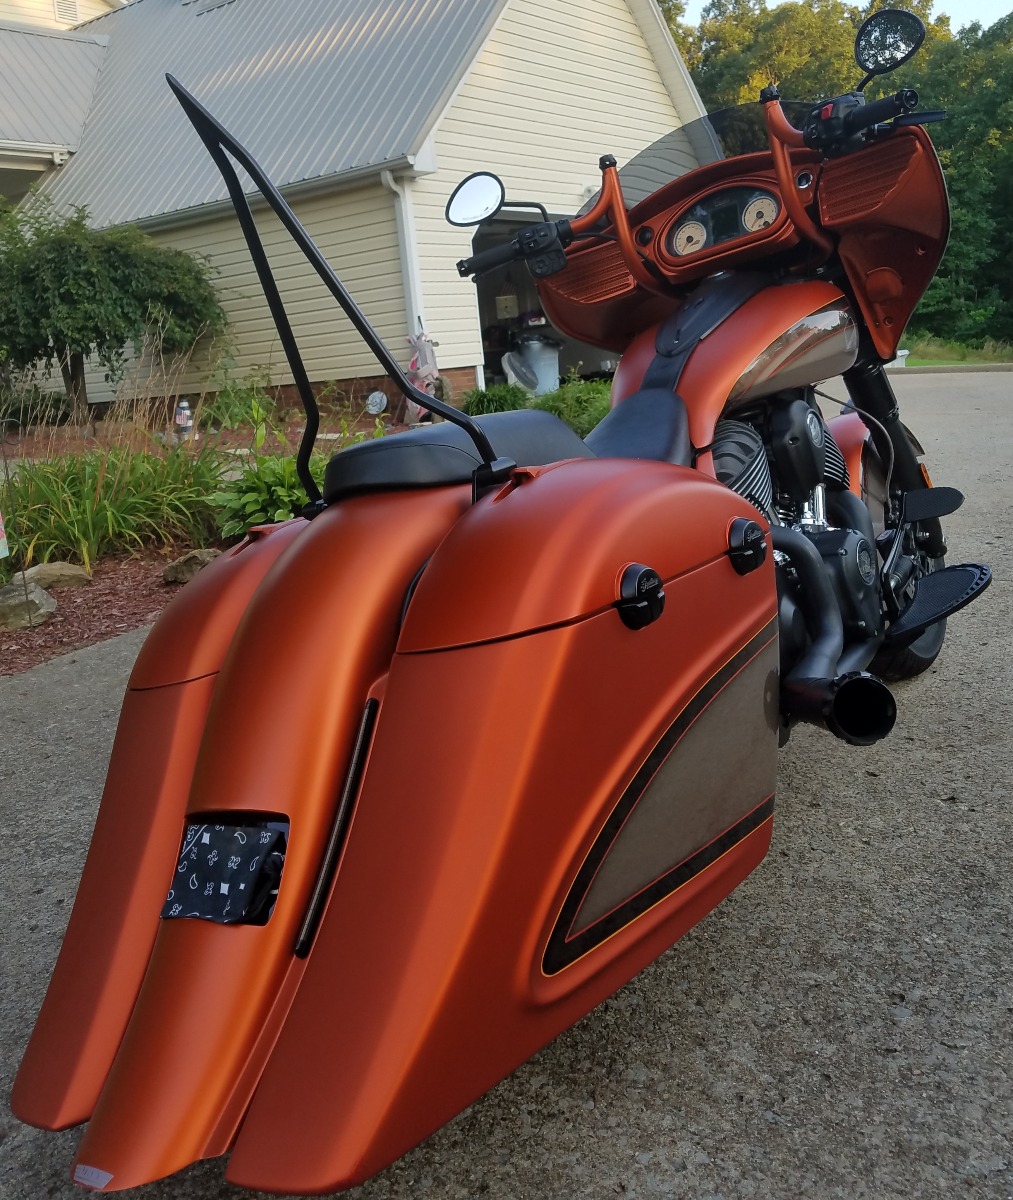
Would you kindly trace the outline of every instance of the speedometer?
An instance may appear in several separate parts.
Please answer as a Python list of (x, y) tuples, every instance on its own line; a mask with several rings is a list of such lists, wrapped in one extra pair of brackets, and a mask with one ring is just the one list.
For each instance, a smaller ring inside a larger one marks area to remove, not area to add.
[(767, 228), (773, 223), (777, 216), (779, 211), (778, 203), (773, 196), (761, 193), (747, 203), (742, 212), (742, 224), (747, 231), (753, 232)]
[(674, 247), (677, 254), (683, 256), (694, 252), (700, 249), (705, 245), (707, 238), (707, 232), (703, 224), (697, 221), (687, 221), (677, 228), (674, 235)]

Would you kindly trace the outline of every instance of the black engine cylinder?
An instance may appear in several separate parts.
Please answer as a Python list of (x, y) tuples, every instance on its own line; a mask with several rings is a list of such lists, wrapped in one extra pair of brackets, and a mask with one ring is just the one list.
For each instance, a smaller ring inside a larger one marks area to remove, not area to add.
[(795, 500), (807, 498), (816, 486), (825, 482), (827, 430), (819, 410), (805, 399), (799, 398), (785, 399), (773, 406), (770, 416), (770, 444), (779, 483)]

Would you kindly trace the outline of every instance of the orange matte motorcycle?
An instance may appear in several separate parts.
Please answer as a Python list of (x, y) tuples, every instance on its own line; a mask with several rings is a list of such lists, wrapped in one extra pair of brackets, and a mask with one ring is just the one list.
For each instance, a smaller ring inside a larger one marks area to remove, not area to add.
[[(169, 1174), (201, 1157), (229, 1154), (228, 1179), (250, 1188), (310, 1194), (361, 1182), (418, 1143), (668, 948), (761, 862), (770, 842), (779, 741), (801, 720), (862, 746), (889, 734), (896, 708), (885, 682), (922, 671), (941, 650), (946, 618), (978, 595), (991, 578), (984, 565), (945, 565), (941, 523), (962, 497), (931, 483), (883, 369), (943, 253), (949, 219), (942, 175), (911, 90), (866, 104), (862, 86), (913, 55), (925, 32), (916, 16), (884, 9), (861, 26), (855, 54), (867, 77), (857, 91), (814, 106), (783, 106), (777, 94), (678, 129), (623, 168), (603, 157), (601, 194), (575, 219), (530, 223), (511, 241), (459, 263), (462, 276), (522, 260), (539, 281), (545, 310), (559, 330), (621, 354), (610, 412), (585, 441), (549, 414), (532, 409), (473, 419), (412, 386), (251, 156), (174, 80), (173, 88), (225, 177), (309, 416), (297, 463), (311, 502), (298, 518), (251, 532), (188, 585), (153, 628), (131, 674), (91, 848), (63, 948), (15, 1085), (12, 1106), (22, 1120), (55, 1130), (87, 1121), (72, 1177), (91, 1190), (122, 1190)], [(443, 421), (349, 448), (330, 460), (321, 495), (308, 471), (317, 418), (312, 392), (233, 161), (244, 167), (405, 395)], [(463, 225), (491, 216), (504, 201), (500, 181), (480, 174), (454, 192), (447, 217)], [(842, 374), (851, 400), (829, 421), (816, 404), (814, 384)], [(404, 733), (432, 711), (423, 745)]]

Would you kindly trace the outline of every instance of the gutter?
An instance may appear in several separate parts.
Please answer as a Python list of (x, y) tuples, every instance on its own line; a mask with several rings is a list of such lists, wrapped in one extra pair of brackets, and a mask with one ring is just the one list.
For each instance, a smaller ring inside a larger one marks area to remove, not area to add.
[(42, 163), (44, 168), (52, 165), (61, 166), (67, 161), (70, 155), (70, 149), (65, 145), (46, 143), (34, 143), (6, 141), (0, 140), (0, 157), (18, 159), (26, 159)]
[[(331, 193), (370, 182), (380, 182), (383, 173), (411, 171), (415, 168), (414, 156), (403, 156), (387, 162), (355, 168), (334, 175), (324, 176), (284, 186), (279, 189), (289, 203), (304, 198), (325, 193)], [(133, 224), (147, 231), (179, 227), (235, 214), (231, 201), (226, 198), (221, 200), (144, 218), (125, 218), (109, 225)], [(269, 206), (258, 193), (247, 193), (253, 211), (267, 210)]]

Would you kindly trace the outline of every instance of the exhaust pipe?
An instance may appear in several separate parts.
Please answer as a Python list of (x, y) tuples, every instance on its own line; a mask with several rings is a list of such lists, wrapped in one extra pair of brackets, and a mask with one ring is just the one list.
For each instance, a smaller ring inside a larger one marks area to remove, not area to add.
[(803, 534), (783, 526), (771, 527), (773, 547), (789, 556), (802, 584), (799, 602), (811, 644), (801, 659), (781, 681), (781, 704), (786, 717), (820, 725), (851, 745), (870, 745), (886, 736), (893, 728), (896, 718), (896, 703), (890, 691), (880, 679), (862, 670), (838, 675), (844, 640), (841, 613), (819, 552)]
[(888, 687), (877, 677), (866, 672), (853, 672), (834, 678), (813, 678), (799, 677), (796, 669), (784, 679), (781, 689), (782, 703), (789, 717), (822, 726), (839, 738), (852, 745), (863, 746), (871, 745), (890, 734), (896, 720), (896, 703)]

